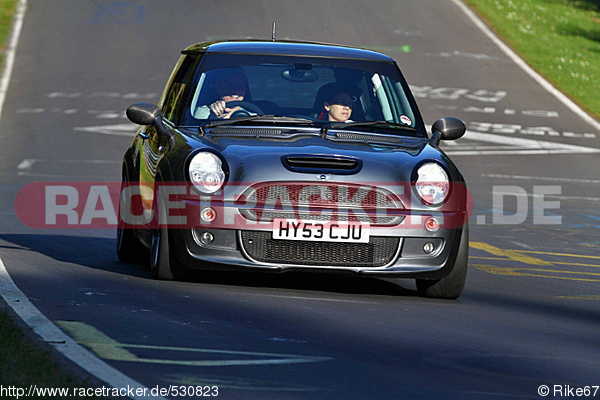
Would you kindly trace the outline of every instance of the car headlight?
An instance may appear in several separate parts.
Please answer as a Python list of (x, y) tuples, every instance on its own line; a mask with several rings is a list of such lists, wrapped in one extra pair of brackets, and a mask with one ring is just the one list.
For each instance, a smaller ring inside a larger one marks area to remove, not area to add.
[(442, 203), (446, 198), (450, 189), (450, 184), (447, 173), (445, 171), (441, 166), (436, 163), (425, 163), (418, 168), (417, 173), (417, 178), (415, 182), (415, 188), (419, 196), (423, 202), (429, 205), (436, 205)]
[(225, 174), (223, 170), (222, 162), (220, 158), (211, 152), (203, 151), (195, 155), (190, 161), (188, 169), (189, 177), (192, 184), (203, 194), (213, 194), (220, 190), (225, 181)]

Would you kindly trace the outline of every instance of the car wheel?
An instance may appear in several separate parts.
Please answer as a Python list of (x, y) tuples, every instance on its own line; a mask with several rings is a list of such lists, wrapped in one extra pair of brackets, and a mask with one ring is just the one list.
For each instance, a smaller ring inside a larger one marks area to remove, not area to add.
[(150, 266), (152, 277), (156, 279), (169, 280), (173, 280), (174, 276), (172, 268), (171, 253), (169, 243), (169, 235), (167, 227), (160, 227), (152, 233), (150, 257)]
[(439, 280), (416, 279), (416, 283), (417, 289), (420, 296), (431, 298), (452, 299), (457, 299), (462, 293), (466, 280), (468, 260), (469, 240), (469, 233), (468, 224), (465, 224), (462, 231), (458, 254), (453, 268), (450, 274)]
[(121, 217), (121, 209), (123, 209), (130, 206), (123, 190), (129, 180), (128, 179), (128, 172), (126, 167), (124, 164), (123, 171), (120, 200), (119, 205), (118, 219), (116, 235), (116, 247), (118, 259), (123, 262), (128, 263), (140, 263), (146, 260), (148, 254), (147, 250), (138, 239), (133, 228), (126, 228), (126, 224)]
[(154, 209), (159, 208), (159, 218), (157, 218), (158, 227), (152, 231), (151, 236), (150, 259), (150, 264), (151, 274), (154, 279), (169, 280), (180, 279), (180, 280), (188, 278), (188, 270), (183, 266), (178, 265), (173, 248), (174, 248), (170, 243), (172, 236), (168, 228), (167, 224), (160, 224), (160, 215), (166, 215), (167, 210), (164, 207), (165, 202), (159, 200), (158, 205)]

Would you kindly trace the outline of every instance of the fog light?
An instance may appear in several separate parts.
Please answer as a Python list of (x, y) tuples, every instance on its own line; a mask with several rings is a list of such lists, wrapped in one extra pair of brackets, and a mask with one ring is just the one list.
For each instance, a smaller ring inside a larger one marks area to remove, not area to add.
[(434, 243), (428, 242), (423, 246), (423, 251), (427, 254), (431, 254), (435, 249)]
[(431, 232), (436, 232), (439, 228), (439, 223), (436, 218), (432, 217), (429, 217), (425, 222), (425, 229)]
[(205, 207), (201, 212), (201, 219), (206, 222), (211, 222), (215, 220), (216, 216), (216, 211), (211, 207)]
[(214, 239), (214, 235), (209, 232), (204, 232), (200, 237), (200, 239), (201, 243), (206, 245), (212, 243)]

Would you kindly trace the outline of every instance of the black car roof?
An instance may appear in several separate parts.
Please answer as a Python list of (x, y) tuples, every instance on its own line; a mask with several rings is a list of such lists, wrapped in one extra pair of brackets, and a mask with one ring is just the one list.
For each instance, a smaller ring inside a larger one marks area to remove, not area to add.
[(185, 54), (202, 53), (200, 52), (213, 53), (246, 54), (259, 54), (326, 57), (354, 59), (378, 61), (394, 62), (389, 56), (374, 51), (338, 45), (319, 43), (292, 41), (239, 40), (225, 40), (227, 41), (205, 42), (198, 43), (188, 47), (181, 52)]

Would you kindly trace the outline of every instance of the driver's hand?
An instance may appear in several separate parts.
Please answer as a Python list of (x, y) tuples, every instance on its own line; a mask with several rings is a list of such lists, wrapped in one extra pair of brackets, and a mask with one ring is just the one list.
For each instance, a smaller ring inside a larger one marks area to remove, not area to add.
[(231, 108), (227, 108), (226, 106), (226, 102), (221, 100), (219, 100), (210, 105), (210, 108), (213, 113), (220, 119), (229, 119), (234, 112), (239, 110), (241, 108), (238, 106)]

